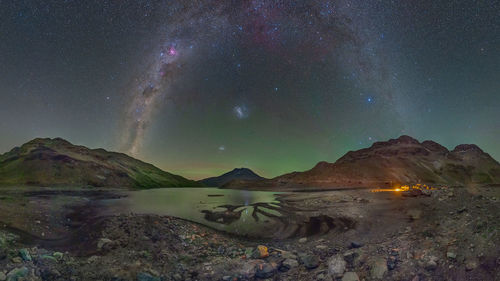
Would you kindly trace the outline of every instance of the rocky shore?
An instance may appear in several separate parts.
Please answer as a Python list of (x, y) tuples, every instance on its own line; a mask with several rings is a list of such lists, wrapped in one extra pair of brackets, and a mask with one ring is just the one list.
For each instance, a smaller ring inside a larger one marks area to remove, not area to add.
[(368, 280), (500, 280), (500, 251), (498, 186), (472, 190), (461, 188), (432, 191), (432, 194), (406, 197), (360, 198), (358, 193), (333, 197), (296, 195), (291, 196), (304, 207), (313, 206), (319, 209), (335, 201), (344, 214), (356, 218), (356, 227), (345, 229), (333, 229), (325, 234), (284, 239), (252, 239), (219, 232), (201, 225), (170, 217), (151, 215), (125, 215), (109, 216), (96, 221), (77, 239), (71, 241), (72, 245), (62, 245), (45, 248), (35, 243), (28, 243), (19, 236), (3, 229), (0, 233), (0, 281), (71, 280), (135, 280), (139, 281), (174, 280), (340, 280), (345, 281)]

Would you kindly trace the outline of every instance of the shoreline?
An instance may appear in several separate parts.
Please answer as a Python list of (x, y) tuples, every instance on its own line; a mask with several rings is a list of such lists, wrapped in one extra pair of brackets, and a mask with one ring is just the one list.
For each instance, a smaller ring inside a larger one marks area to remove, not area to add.
[[(500, 244), (500, 223), (495, 218), (500, 212), (500, 189), (493, 187), (481, 187), (478, 194), (471, 195), (466, 188), (433, 191), (431, 196), (403, 197), (388, 193), (372, 193), (365, 190), (349, 190), (345, 192), (285, 194), (281, 200), (307, 219), (299, 235), (284, 239), (260, 238), (251, 239), (218, 231), (198, 223), (172, 217), (150, 214), (122, 214), (104, 217), (92, 212), (101, 210), (98, 204), (89, 209), (89, 200), (82, 200), (75, 191), (57, 192), (62, 198), (31, 193), (32, 197), (23, 197), (24, 192), (18, 192), (19, 198), (3, 198), (0, 207), (7, 211), (0, 214), (0, 222), (4, 224), (9, 212), (32, 211), (40, 217), (18, 217), (35, 226), (34, 231), (46, 231), (46, 226), (53, 227), (72, 211), (79, 214), (72, 218), (73, 227), (79, 231), (69, 243), (75, 248), (60, 248), (41, 243), (26, 244), (18, 237), (11, 239), (5, 228), (0, 232), (0, 247), (0, 274), (8, 275), (14, 271), (27, 268), (26, 280), (139, 280), (258, 280), (270, 278), (274, 280), (323, 280), (328, 281), (341, 280), (330, 271), (333, 265), (343, 266), (343, 272), (353, 272), (361, 279), (370, 280), (381, 274), (383, 280), (489, 280), (500, 277), (500, 270), (496, 265), (500, 260), (500, 248), (492, 246)], [(338, 226), (339, 221), (329, 221), (326, 217), (335, 218), (347, 217), (356, 221), (354, 225)], [(53, 209), (59, 207), (64, 216), (45, 209), (47, 201)], [(76, 209), (64, 209), (68, 201), (75, 203)], [(20, 253), (27, 251), (32, 259), (26, 261)], [(50, 220), (35, 222), (51, 213)], [(81, 255), (75, 250), (84, 249), (85, 253)], [(55, 230), (53, 236), (64, 234)], [(329, 229), (328, 222), (337, 226)], [(0, 197), (6, 197), (0, 189)], [(94, 192), (82, 192), (87, 196)], [(104, 196), (94, 193), (95, 198)]]

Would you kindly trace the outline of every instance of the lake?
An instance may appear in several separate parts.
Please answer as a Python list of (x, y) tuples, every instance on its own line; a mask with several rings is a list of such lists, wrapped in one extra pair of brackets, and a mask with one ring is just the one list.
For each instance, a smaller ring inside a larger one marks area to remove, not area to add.
[(263, 231), (267, 232), (274, 231), (283, 225), (279, 218), (283, 215), (278, 197), (279, 192), (252, 191), (210, 188), (163, 188), (128, 192), (125, 198), (109, 200), (108, 206), (120, 206), (122, 211), (140, 214), (152, 214), (172, 216), (203, 224), (219, 230), (241, 235), (260, 236)]

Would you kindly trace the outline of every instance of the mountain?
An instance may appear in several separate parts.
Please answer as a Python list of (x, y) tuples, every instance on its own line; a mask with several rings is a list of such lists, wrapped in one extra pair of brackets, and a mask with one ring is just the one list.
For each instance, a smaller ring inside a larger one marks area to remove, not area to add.
[[(294, 172), (271, 179), (257, 182), (251, 182), (251, 186), (259, 188), (284, 188), (345, 187), (371, 187), (421, 183), (439, 185), (462, 185), (470, 183), (488, 184), (495, 183), (500, 183), (500, 164), (488, 154), (481, 150), (478, 146), (471, 144), (460, 144), (450, 151), (445, 147), (433, 141), (425, 141), (421, 143), (415, 139), (408, 136), (403, 136), (387, 141), (374, 143), (371, 147), (355, 151), (350, 151), (334, 163), (321, 162), (311, 169), (304, 172)], [(248, 183), (243, 181), (229, 183), (226, 187), (234, 188), (243, 187)]]
[(121, 153), (109, 152), (103, 149), (90, 149), (83, 146), (76, 146), (67, 141), (60, 138), (37, 138), (0, 156), (0, 185), (73, 186), (116, 187), (125, 188), (187, 187), (200, 186), (197, 182), (163, 171), (150, 164), (141, 161)]
[(261, 177), (248, 168), (236, 168), (231, 171), (217, 177), (212, 177), (201, 180), (199, 182), (206, 186), (215, 187), (219, 187), (224, 185), (234, 180), (241, 180), (250, 181), (265, 180), (265, 178)]

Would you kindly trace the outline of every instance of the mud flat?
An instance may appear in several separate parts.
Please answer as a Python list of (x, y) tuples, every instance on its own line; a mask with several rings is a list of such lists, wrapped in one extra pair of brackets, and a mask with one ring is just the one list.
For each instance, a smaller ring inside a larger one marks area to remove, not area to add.
[[(207, 221), (206, 225), (161, 214), (134, 212), (122, 203), (130, 198), (128, 193), (110, 190), (45, 190), (9, 189), (0, 191), (0, 280), (253, 280), (258, 279), (281, 280), (425, 280), (500, 280), (500, 221), (500, 188), (496, 186), (465, 187), (433, 190), (426, 195), (402, 196), (401, 192), (371, 192), (367, 190), (356, 190), (281, 194), (276, 196), (276, 202), (251, 202), (247, 204), (223, 204), (202, 210), (201, 216)], [(218, 229), (212, 224), (230, 225), (242, 219), (238, 214), (247, 211), (246, 219), (262, 222), (268, 220), (271, 227), (261, 229), (261, 235), (247, 235)], [(210, 193), (210, 198), (222, 199), (217, 193)]]

